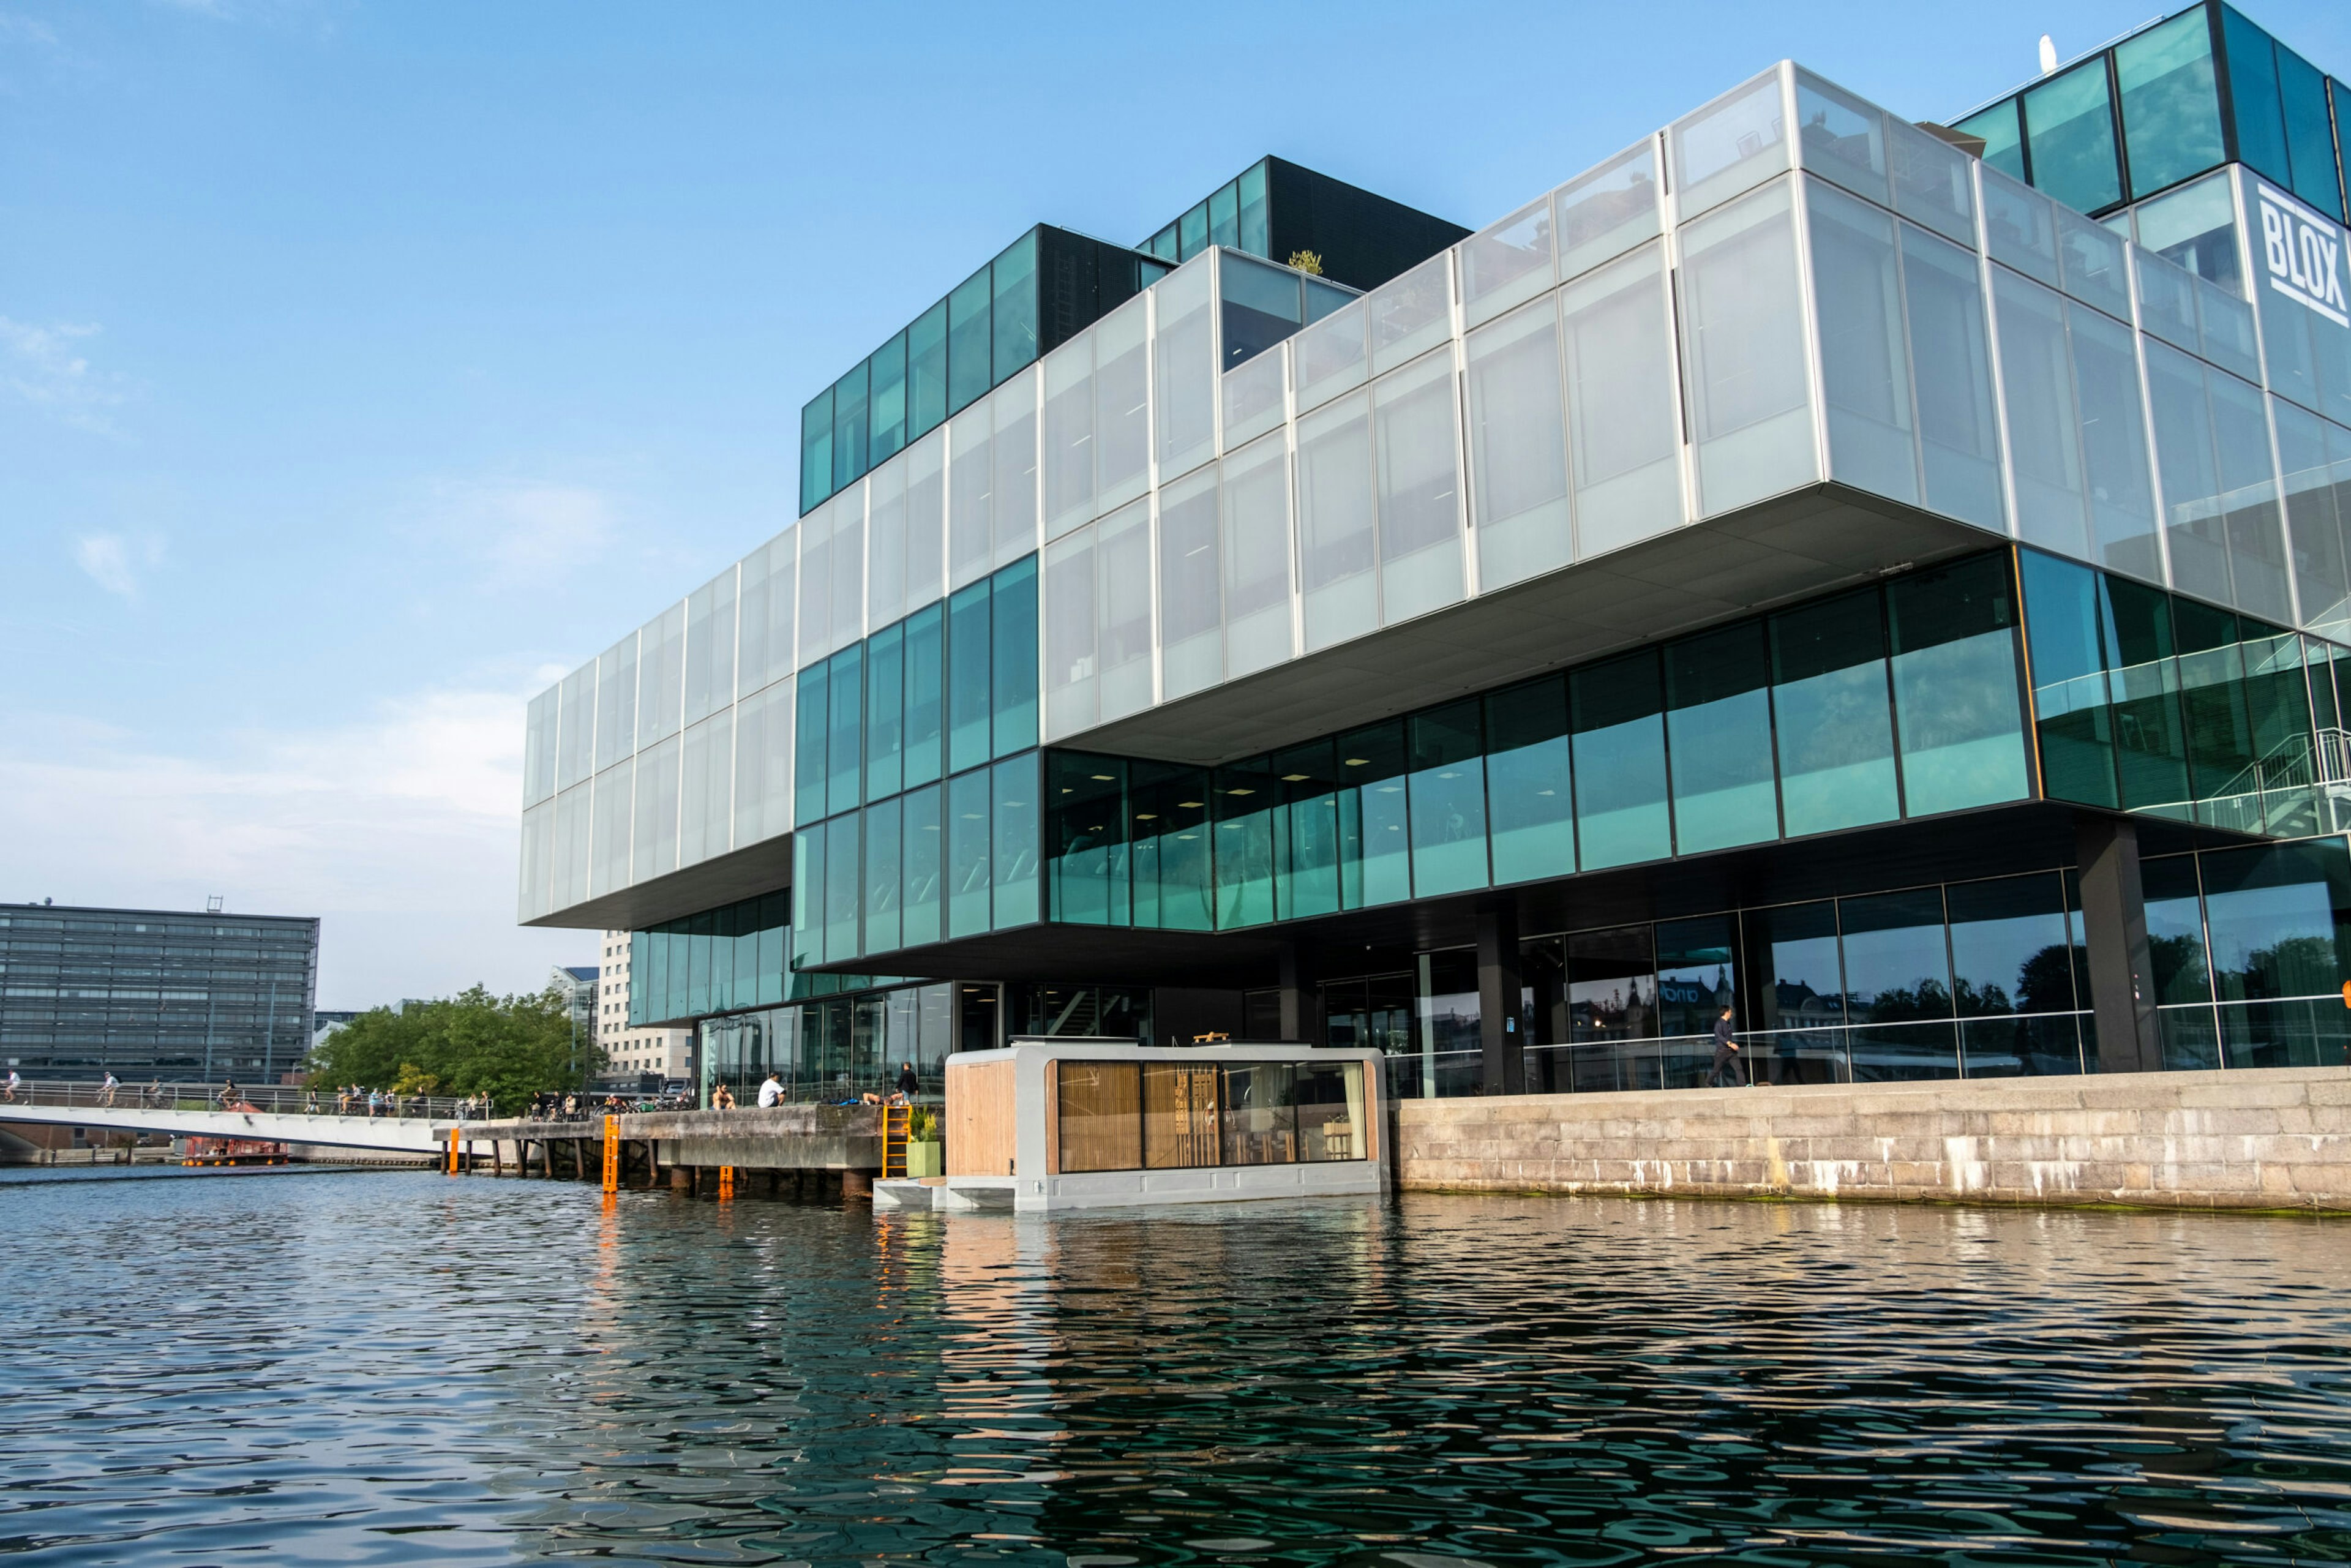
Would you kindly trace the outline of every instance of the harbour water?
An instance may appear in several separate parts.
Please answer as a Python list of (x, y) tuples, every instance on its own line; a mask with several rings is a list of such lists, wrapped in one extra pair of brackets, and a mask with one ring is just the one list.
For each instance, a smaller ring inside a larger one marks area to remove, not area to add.
[(1069, 1217), (872, 1217), (865, 1207), (699, 1199), (426, 1173), (289, 1173), (183, 1179), (0, 1176), (0, 1552), (31, 1563), (496, 1563), (558, 1557), (669, 1563), (1019, 1563), (1095, 1568), (1212, 1561), (1469, 1568), (1477, 1564), (2344, 1563), (2351, 1547), (2351, 1226), (2273, 1218), (1455, 1197)]

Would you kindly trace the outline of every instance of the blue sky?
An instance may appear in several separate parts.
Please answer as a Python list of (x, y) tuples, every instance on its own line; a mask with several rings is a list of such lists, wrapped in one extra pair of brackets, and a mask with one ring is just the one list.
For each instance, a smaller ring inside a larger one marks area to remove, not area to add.
[[(806, 398), (1035, 220), (1134, 242), (1264, 152), (1276, 152), (1475, 227), (1786, 55), (1912, 118), (1950, 118), (2032, 74), (2042, 31), (2069, 57), (2148, 17), (2148, 0), (2060, 5), (1727, 5), (987, 6), (360, 3), (357, 0), (0, 1), (0, 899), (183, 906), (220, 892), (235, 909), (324, 915), (320, 1006), (356, 1007), (465, 986), (536, 987), (554, 962), (593, 960), (592, 935), (517, 931), (512, 920), (522, 705), (527, 695), (791, 520), (798, 409)], [(2351, 6), (2257, 0), (2249, 12), (2321, 66), (2351, 71)]]

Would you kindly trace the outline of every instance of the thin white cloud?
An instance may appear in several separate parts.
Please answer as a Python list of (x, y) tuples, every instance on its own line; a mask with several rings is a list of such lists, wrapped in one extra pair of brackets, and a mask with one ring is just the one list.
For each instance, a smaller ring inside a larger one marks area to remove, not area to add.
[(504, 690), (436, 688), (387, 702), (350, 721), (298, 730), (227, 735), (216, 757), (165, 753), (89, 721), (36, 713), (9, 716), (6, 727), (24, 742), (0, 754), (0, 815), (14, 824), (4, 898), (54, 896), (61, 903), (198, 908), (206, 894), (225, 893), (233, 910), (324, 915), (320, 1006), (347, 1006), (454, 991), (478, 979), (499, 990), (538, 988), (549, 964), (592, 948), (592, 936), (521, 931), (515, 925), (524, 695)]
[(43, 46), (55, 47), (59, 42), (54, 31), (37, 19), (11, 13), (0, 13), (0, 38), (15, 38)]
[(17, 400), (76, 427), (104, 434), (117, 434), (104, 412), (126, 401), (120, 377), (96, 371), (78, 345), (101, 331), (96, 324), (55, 323), (47, 325), (20, 322), (0, 315), (0, 387)]
[(543, 581), (601, 560), (618, 533), (619, 509), (609, 494), (589, 486), (546, 480), (450, 481), (435, 487), (425, 507), (419, 531), (437, 546), (475, 559), (496, 582)]
[(77, 565), (106, 591), (133, 601), (139, 596), (141, 572), (161, 566), (164, 553), (163, 540), (152, 536), (134, 539), (117, 533), (99, 533), (78, 538), (74, 552)]

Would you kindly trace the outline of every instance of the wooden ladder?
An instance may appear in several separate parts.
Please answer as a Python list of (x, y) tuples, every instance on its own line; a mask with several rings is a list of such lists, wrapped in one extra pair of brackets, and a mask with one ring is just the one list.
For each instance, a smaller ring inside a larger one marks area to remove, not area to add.
[(907, 1173), (907, 1148), (910, 1129), (911, 1107), (903, 1105), (883, 1106), (883, 1151), (882, 1176), (885, 1179), (904, 1178)]

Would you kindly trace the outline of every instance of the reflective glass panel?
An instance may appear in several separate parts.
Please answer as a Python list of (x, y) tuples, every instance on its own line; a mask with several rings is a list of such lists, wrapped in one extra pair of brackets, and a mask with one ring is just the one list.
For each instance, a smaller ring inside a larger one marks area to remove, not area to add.
[(1379, 624), (1372, 483), (1370, 413), (1367, 396), (1359, 394), (1298, 422), (1301, 554), (1301, 586), (1304, 595), (1305, 643), (1310, 651), (1371, 631)]
[(1798, 284), (1790, 186), (1784, 181), (1684, 227), (1680, 275), (1690, 428), (1697, 445), (1700, 511), (1718, 515), (1816, 479), (1802, 292)]
[(1809, 186), (1807, 199), (1832, 472), (1837, 479), (1883, 496), (1915, 502), (1918, 497), (1917, 452), (1910, 403), (1911, 381), (1896, 266), (1896, 220), (1878, 208), (1823, 186)]
[(1569, 874), (1575, 863), (1565, 681), (1553, 676), (1491, 694), (1486, 698), (1487, 753), (1486, 764), (1492, 856), (1497, 881), (1504, 883)]
[(1996, 268), (1993, 282), (2007, 421), (2006, 442), (2013, 476), (2019, 535), (2022, 539), (2081, 559), (2089, 554), (2076, 412), (2062, 298), (2003, 268)]
[(908, 443), (939, 425), (946, 417), (947, 403), (947, 301), (942, 300), (926, 311), (907, 328), (906, 368), (907, 439)]
[(1899, 811), (1881, 608), (1877, 591), (1871, 589), (1781, 613), (1771, 618), (1777, 743), (1786, 833), (1791, 837), (1893, 820)]
[(1661, 246), (1651, 246), (1561, 290), (1572, 476), (1574, 489), (1576, 555), (1584, 559), (1682, 525), (1684, 518), (1680, 469), (1681, 419), (1676, 404), (1673, 342)]
[(1000, 758), (1035, 747), (1038, 737), (1039, 660), (1037, 560), (1033, 556), (997, 573), (991, 597), (991, 649), (990, 666), (993, 756)]
[(989, 769), (981, 768), (949, 779), (946, 787), (947, 884), (946, 927), (950, 938), (978, 935), (990, 928), (990, 827), (992, 810)]
[(2224, 156), (2208, 10), (2200, 5), (2119, 44), (2114, 53), (2133, 197), (2141, 198), (2220, 163)]
[(908, 786), (931, 781), (941, 776), (943, 760), (945, 666), (944, 606), (935, 602), (907, 619), (904, 628), (905, 720), (904, 747), (904, 778)]
[(1765, 841), (1778, 836), (1779, 813), (1773, 765), (1771, 702), (1763, 622), (1748, 622), (1666, 645), (1667, 742), (1672, 762), (1677, 851), (1685, 854)]
[(1413, 769), (1408, 784), (1415, 894), (1422, 898), (1488, 884), (1485, 786), (1479, 702), (1473, 698), (1421, 713), (1408, 721)]
[(1407, 764), (1402, 722), (1398, 720), (1341, 736), (1337, 741), (1341, 849), (1341, 898), (1343, 907), (1358, 908), (1401, 901), (1410, 896), (1405, 778)]
[(1895, 579), (1886, 588), (1893, 651), (1892, 665), (1907, 810), (1913, 816), (2022, 799), (2031, 791), (2015, 643), (2016, 616), (2007, 556), (1996, 554)]
[(1784, 171), (1789, 163), (1780, 73), (1775, 69), (1759, 77), (1677, 123), (1668, 133), (1682, 216), (1688, 218)]
[(1928, 507), (1996, 531), (2004, 531), (2004, 504), (1999, 463), (1987, 328), (1977, 256), (1907, 225), (1900, 231), (1905, 307), (1915, 368), (1913, 382)]
[(942, 936), (942, 879), (945, 862), (941, 815), (942, 793), (936, 785), (912, 791), (902, 798), (904, 874), (904, 942), (910, 946), (938, 941)]
[(1226, 623), (1225, 665), (1228, 677), (1237, 677), (1289, 659), (1292, 653), (1290, 561), (1292, 551), (1287, 441), (1277, 434), (1226, 459), (1222, 466), (1221, 539)]
[(949, 602), (946, 635), (946, 770), (953, 773), (988, 760), (991, 754), (991, 713), (992, 685), (990, 667), (992, 635), (989, 609), (990, 584), (982, 580), (956, 594)]
[(991, 855), (994, 888), (991, 924), (996, 930), (1033, 924), (1040, 918), (1040, 817), (1039, 758), (1033, 752), (998, 763), (990, 771), (993, 813)]
[(1570, 279), (1657, 235), (1661, 232), (1656, 173), (1657, 152), (1654, 139), (1649, 139), (1560, 188), (1552, 196), (1557, 223), (1560, 278)]
[(1565, 443), (1565, 418), (1555, 300), (1546, 298), (1468, 337), (1467, 352), (1470, 449), (1481, 589), (1490, 590), (1565, 564), (1573, 555)]
[(1586, 871), (1667, 856), (1673, 852), (1667, 795), (1662, 694), (1657, 656), (1654, 649), (1571, 673), (1573, 758), (1582, 866)]
[(2122, 199), (2105, 57), (2101, 55), (2028, 90), (2022, 95), (2033, 185), (2078, 212), (2096, 212)]
[(1440, 351), (1374, 385), (1375, 491), (1381, 561), (1380, 601), (1382, 623), (1392, 624), (1461, 599), (1464, 592), (1456, 384), (1450, 355)]
[(1221, 570), (1217, 550), (1218, 516), (1217, 471), (1212, 468), (1166, 486), (1161, 496), (1158, 522), (1159, 634), (1162, 646), (1162, 678), (1164, 697), (1170, 700), (1213, 685), (1223, 678)]
[(988, 268), (984, 267), (952, 290), (947, 299), (947, 413), (956, 413), (983, 395), (993, 383), (990, 342), (991, 292)]

